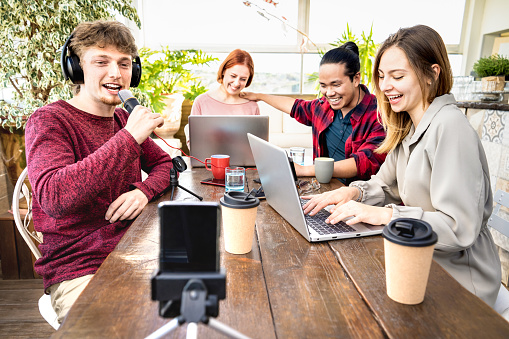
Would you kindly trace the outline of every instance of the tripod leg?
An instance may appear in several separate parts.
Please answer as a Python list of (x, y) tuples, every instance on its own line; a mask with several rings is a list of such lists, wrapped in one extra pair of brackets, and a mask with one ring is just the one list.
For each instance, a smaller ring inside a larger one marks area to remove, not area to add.
[(195, 193), (180, 185), (177, 186), (182, 189), (191, 194), (197, 198), (201, 201), (203, 200), (203, 197), (199, 196)]
[(172, 186), (171, 189), (171, 193), (170, 200), (173, 201), (174, 193), (175, 186)]
[(208, 325), (212, 328), (219, 332), (232, 338), (245, 339), (249, 339), (249, 337), (228, 326), (213, 318), (208, 318)]
[(189, 322), (191, 323), (188, 323), (186, 335), (186, 339), (196, 339), (198, 336), (198, 324), (193, 322)]
[(161, 338), (168, 333), (169, 333), (176, 329), (180, 324), (179, 320), (178, 318), (174, 318), (168, 323), (163, 326), (148, 336), (144, 339), (154, 339)]

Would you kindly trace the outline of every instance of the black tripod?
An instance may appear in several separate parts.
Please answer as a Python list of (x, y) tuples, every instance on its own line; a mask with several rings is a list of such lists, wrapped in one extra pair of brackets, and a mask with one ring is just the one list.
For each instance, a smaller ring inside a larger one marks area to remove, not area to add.
[(197, 198), (201, 201), (203, 200), (203, 197), (202, 197), (180, 185), (179, 184), (177, 171), (182, 172), (186, 170), (187, 166), (185, 162), (180, 155), (172, 159), (173, 167), (170, 171), (170, 181), (171, 193), (170, 200), (173, 200), (175, 187), (178, 187), (184, 190)]
[[(160, 315), (164, 317), (176, 316), (174, 319), (151, 334), (145, 339), (153, 339), (160, 338), (173, 331), (181, 325), (187, 322), (187, 338), (197, 338), (197, 326), (199, 322), (209, 326), (219, 332), (232, 338), (249, 339), (249, 338), (236, 330), (214, 319), (219, 313), (219, 300), (225, 298), (225, 286), (226, 288), (225, 271), (214, 273), (209, 272), (202, 274), (195, 274), (185, 275), (162, 273), (158, 273), (152, 280), (152, 299), (157, 300), (164, 299), (169, 301), (161, 301), (160, 308)], [(172, 300), (183, 283), (184, 285), (181, 295), (178, 300)], [(180, 305), (180, 314), (177, 309)]]

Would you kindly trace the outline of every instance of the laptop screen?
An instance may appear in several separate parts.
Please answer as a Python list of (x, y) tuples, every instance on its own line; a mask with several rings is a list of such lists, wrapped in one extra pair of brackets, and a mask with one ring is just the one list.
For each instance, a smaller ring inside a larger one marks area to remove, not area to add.
[[(222, 116), (220, 115), (195, 115), (189, 117), (189, 128), (190, 154), (202, 161), (214, 154), (223, 154), (230, 155), (230, 165), (247, 167), (252, 166), (256, 166), (254, 160), (247, 136), (247, 132), (255, 135), (267, 141), (269, 134), (269, 116), (235, 115)], [(191, 157), (191, 167), (202, 167), (205, 165)]]

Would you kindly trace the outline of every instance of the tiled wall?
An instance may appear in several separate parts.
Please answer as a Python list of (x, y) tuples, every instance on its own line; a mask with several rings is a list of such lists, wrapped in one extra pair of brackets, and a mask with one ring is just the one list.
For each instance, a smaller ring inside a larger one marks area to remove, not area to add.
[[(489, 110), (483, 110), (469, 115), (469, 120), (480, 136), (487, 157), (490, 174), (491, 184), (493, 193), (500, 189), (509, 192), (509, 111)], [(493, 229), (492, 233), (496, 243), (499, 247), (499, 253), (502, 264), (502, 280), (507, 286), (509, 282), (509, 239)], [(501, 210), (501, 216), (509, 221), (509, 212)]]

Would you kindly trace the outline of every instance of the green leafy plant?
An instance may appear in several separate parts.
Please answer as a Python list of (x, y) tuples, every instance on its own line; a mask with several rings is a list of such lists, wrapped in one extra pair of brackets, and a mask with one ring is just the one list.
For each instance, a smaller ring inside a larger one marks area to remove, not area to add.
[(12, 130), (23, 128), (28, 117), (38, 108), (50, 102), (71, 97), (71, 92), (61, 73), (60, 58), (61, 48), (72, 31), (80, 22), (101, 19), (111, 19), (117, 14), (134, 21), (139, 28), (141, 24), (131, 0), (47, 0), (43, 1), (35, 0), (3, 0), (0, 4), (0, 53), (2, 57), (0, 61), (0, 90), (6, 88), (14, 90), (13, 98), (8, 103), (5, 99), (0, 101), (0, 119), (2, 127)]
[(473, 69), (476, 74), (480, 77), (497, 76), (505, 76), (509, 75), (509, 59), (500, 55), (496, 54), (490, 56), (481, 58), (473, 64)]
[[(361, 31), (361, 40), (355, 36), (355, 35), (350, 29), (347, 22), (347, 26), (341, 37), (328, 44), (335, 48), (340, 46), (349, 41), (354, 42), (358, 47), (359, 51), (360, 67), (361, 83), (365, 84), (368, 88), (372, 89), (371, 85), (373, 61), (375, 57), (378, 46), (372, 38), (373, 34), (373, 25), (371, 25), (369, 34)], [(308, 75), (308, 81), (313, 82), (318, 82), (318, 72)], [(319, 54), (323, 57), (327, 50), (319, 50)], [(318, 83), (316, 87), (318, 91)]]
[(167, 46), (160, 49), (162, 50), (154, 50), (144, 47), (139, 50), (142, 66), (142, 76), (139, 88), (143, 92), (149, 96), (152, 108), (154, 112), (161, 113), (165, 106), (162, 101), (167, 94), (179, 92), (183, 93), (186, 98), (192, 100), (198, 95), (206, 91), (205, 87), (200, 84), (199, 77), (195, 76), (190, 67), (198, 65), (210, 65), (208, 63), (219, 60), (199, 50), (172, 50)]
[(362, 40), (360, 40), (351, 32), (348, 24), (347, 23), (347, 30), (343, 33), (341, 38), (339, 38), (334, 42), (329, 45), (336, 47), (338, 47), (349, 41), (355, 42), (358, 47), (359, 51), (360, 66), (361, 82), (370, 88), (372, 77), (372, 69), (373, 61), (375, 57), (378, 46), (372, 39), (373, 33), (373, 25), (371, 25), (369, 35), (364, 32), (365, 31), (361, 32), (361, 36)]
[(202, 85), (201, 81), (197, 81), (199, 82), (194, 83), (190, 86), (188, 91), (184, 93), (184, 98), (191, 101), (194, 101), (198, 95), (202, 94), (206, 92), (207, 92), (207, 87), (203, 85)]

